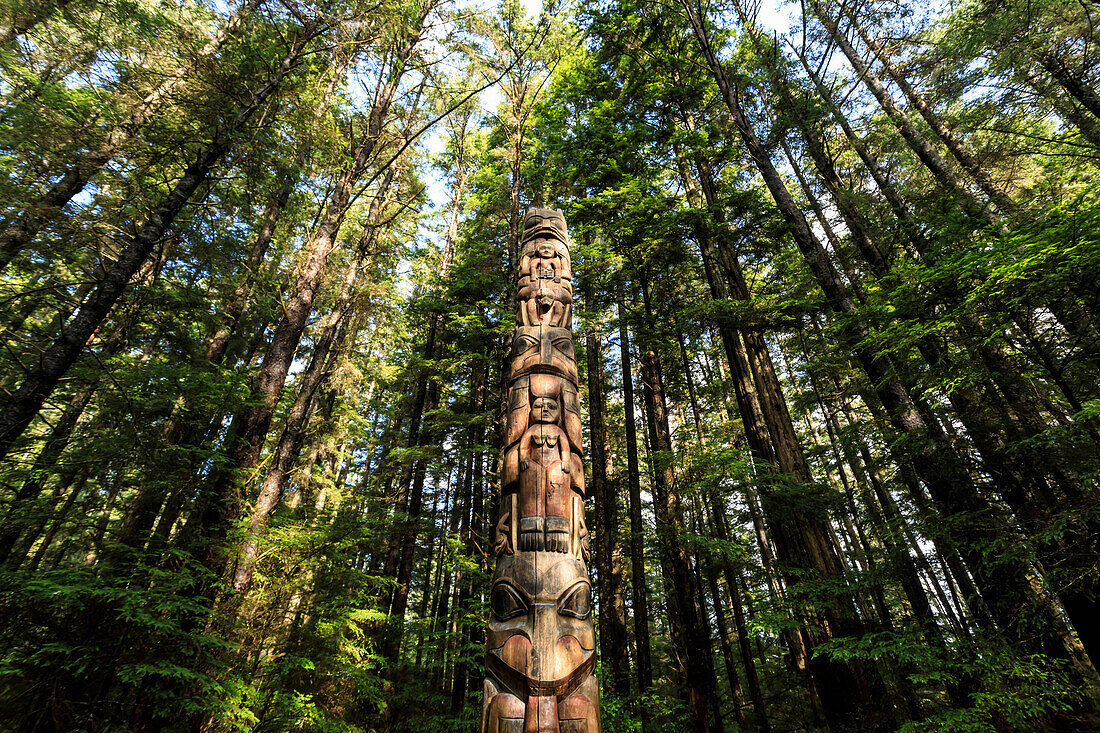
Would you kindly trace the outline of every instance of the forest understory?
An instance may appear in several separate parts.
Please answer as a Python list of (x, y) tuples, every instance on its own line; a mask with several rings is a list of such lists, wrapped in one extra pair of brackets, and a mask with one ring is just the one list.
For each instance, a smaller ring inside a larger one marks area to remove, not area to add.
[(541, 9), (517, 0), (0, 0), (0, 732), (344, 732), (482, 731), (483, 671), (521, 222), (528, 207), (562, 209), (569, 224), (603, 731), (920, 731), (1022, 733), (1100, 730), (1100, 5), (1084, 0), (814, 0), (759, 5), (759, 0), (549, 0)]

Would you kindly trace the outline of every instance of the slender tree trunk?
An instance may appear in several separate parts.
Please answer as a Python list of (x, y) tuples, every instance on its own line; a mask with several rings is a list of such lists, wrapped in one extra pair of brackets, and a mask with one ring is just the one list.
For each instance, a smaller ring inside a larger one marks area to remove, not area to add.
[[(113, 128), (92, 150), (62, 170), (51, 174), (47, 177), (56, 181), (46, 192), (25, 205), (20, 215), (0, 232), (0, 272), (23, 249), (30, 244), (36, 234), (59, 217), (64, 206), (83, 190), (89, 181), (105, 166), (119, 154), (125, 144), (154, 117), (169, 100), (172, 94), (189, 80), (191, 71), (199, 60), (214, 56), (224, 43), (258, 6), (262, 0), (249, 0), (239, 8), (198, 53), (194, 60), (175, 74), (167, 77), (137, 105), (133, 106), (126, 120)], [(55, 6), (62, 7), (72, 0), (54, 0), (43, 7)], [(4, 30), (0, 28), (0, 45), (7, 45), (7, 40), (3, 38)]]
[[(24, 573), (29, 577), (34, 575), (52, 544), (58, 532), (68, 518), (77, 501), (82, 495), (84, 486), (91, 475), (91, 471), (84, 469), (80, 474), (74, 485), (68, 476), (63, 479), (60, 494), (64, 493), (64, 489), (68, 487), (68, 494), (52, 519), (38, 547), (25, 568)], [(24, 542), (28, 550), (33, 546), (33, 539)]]
[[(631, 580), (637, 667), (636, 672), (639, 694), (646, 694), (653, 685), (653, 677), (650, 644), (649, 616), (644, 553), (644, 528), (643, 524), (634, 401), (634, 396), (630, 341), (626, 320), (626, 312), (622, 290), (626, 282), (620, 284), (618, 295), (618, 309), (620, 352), (620, 361), (624, 399), (630, 520), (631, 534)], [(643, 707), (643, 720), (647, 714)]]
[[(390, 628), (383, 647), (383, 656), (392, 663), (398, 660), (404, 635), (405, 621), (412, 570), (421, 523), (419, 519), (423, 502), (423, 492), (427, 468), (427, 459), (419, 458), (415, 464), (407, 509), (400, 528), (401, 543), (394, 588), (389, 611), (390, 617)], [(433, 411), (439, 403), (439, 386), (432, 382), (428, 387), (427, 410)], [(434, 445), (435, 431), (425, 430), (422, 448)]]
[(345, 322), (361, 268), (376, 254), (372, 250), (381, 211), (395, 172), (390, 168), (371, 205), (366, 228), (348, 266), (330, 312), (319, 324), (320, 332), (315, 340), (311, 360), (299, 382), (297, 396), (288, 413), (283, 430), (249, 516), (245, 540), (238, 552), (232, 581), (234, 592), (245, 594), (250, 587), (261, 536), (285, 489), (289, 473), (298, 457), (305, 440), (305, 430), (321, 385), (331, 374), (349, 330)]
[(1020, 207), (980, 164), (974, 154), (965, 143), (939, 116), (897, 68), (885, 49), (873, 39), (858, 22), (853, 13), (847, 12), (849, 23), (882, 66), (890, 80), (898, 86), (912, 107), (916, 109), (959, 164), (973, 179), (994, 205), (1007, 215), (1015, 217), (1023, 213)]
[(379, 90), (371, 109), (363, 136), (349, 153), (348, 162), (335, 181), (324, 209), (304, 249), (295, 285), (284, 300), (282, 316), (273, 333), (253, 385), (251, 407), (234, 418), (226, 443), (227, 463), (218, 469), (208, 482), (207, 496), (203, 500), (198, 526), (205, 545), (203, 552), (204, 564), (221, 574), (226, 564), (224, 541), (232, 525), (241, 514), (242, 486), (254, 471), (277, 404), (314, 303), (327, 273), (329, 258), (338, 243), (338, 235), (355, 195), (355, 188), (371, 162), (392, 102), (413, 52), (420, 40), (425, 20), (431, 6), (422, 9), (417, 23), (405, 36), (392, 61), (388, 78)]
[(273, 239), (277, 224), (286, 206), (297, 181), (297, 165), (294, 171), (288, 173), (276, 194), (265, 210), (251, 250), (244, 265), (244, 274), (220, 313), (221, 319), (214, 332), (208, 335), (205, 345), (204, 361), (212, 365), (219, 365), (223, 362), (231, 340), (250, 301), (257, 274)]
[[(764, 509), (780, 560), (795, 572), (788, 574), (788, 583), (793, 591), (808, 570), (824, 578), (843, 578), (844, 571), (823, 518), (811, 516), (794, 503), (802, 498), (785, 495), (785, 482), (804, 483), (806, 492), (813, 483), (762, 333), (747, 327), (736, 331), (724, 324), (719, 329), (734, 380), (735, 393), (749, 445), (772, 485), (762, 489)], [(787, 639), (796, 666), (812, 672), (812, 682), (821, 693), (829, 717), (852, 715), (858, 706), (872, 706), (875, 699), (872, 689), (880, 684), (874, 671), (859, 664), (834, 663), (822, 656), (814, 657), (814, 649), (833, 635), (861, 634), (861, 625), (851, 596), (838, 594), (828, 608), (810, 612), (799, 639)], [(697, 235), (712, 296), (721, 300), (733, 299), (748, 302), (751, 297), (732, 251), (717, 252), (708, 231), (700, 227)], [(708, 163), (701, 156), (695, 161), (706, 202), (713, 207), (719, 199)], [(812, 617), (823, 610), (829, 621)], [(686, 180), (692, 179), (684, 168)]]
[(862, 139), (853, 129), (816, 71), (799, 49), (795, 48), (794, 52), (812, 81), (818, 94), (845, 135), (849, 143), (865, 166), (886, 200), (891, 210), (899, 221), (906, 236), (918, 251), (929, 251), (930, 247), (925, 237), (921, 226), (901, 194), (889, 179), (886, 173), (868, 150)]
[[(1020, 561), (987, 557), (986, 550), (999, 542), (1012, 541), (1013, 534), (1001, 516), (980, 497), (969, 476), (950, 450), (945, 448), (938, 424), (928, 422), (893, 373), (887, 360), (867, 343), (870, 335), (850, 295), (819, 245), (742, 109), (737, 91), (729, 84), (723, 68), (712, 48), (701, 20), (690, 2), (683, 2), (712, 73), (747, 150), (790, 228), (793, 238), (823, 292), (830, 308), (847, 319), (839, 335), (871, 379), (895, 429), (905, 436), (917, 468), (945, 517), (966, 517), (973, 523), (964, 534), (954, 529), (958, 544), (1006, 635), (1022, 649), (1042, 652), (1057, 658), (1068, 658), (1054, 624), (1030, 587), (1027, 570)], [(1039, 609), (1042, 621), (1025, 629), (1020, 622), (1032, 609)]]
[(167, 197), (149, 213), (141, 227), (124, 241), (118, 257), (109, 267), (97, 286), (15, 391), (0, 404), (0, 458), (7, 455), (66, 373), (83, 351), (86, 345), (107, 316), (133, 276), (146, 261), (185, 205), (232, 145), (234, 138), (257, 111), (279, 87), (283, 79), (298, 63), (318, 30), (308, 26), (296, 35), (285, 55), (263, 85), (255, 91), (233, 120), (218, 129), (213, 138), (186, 169)]
[(1069, 68), (1062, 59), (1049, 48), (1036, 54), (1036, 58), (1039, 63), (1077, 103), (1095, 119), (1100, 120), (1100, 92), (1088, 84), (1084, 76)]
[[(684, 675), (689, 703), (694, 715), (694, 730), (711, 731), (707, 711), (708, 703), (714, 695), (713, 685), (714, 673), (708, 662), (706, 651), (710, 649), (710, 639), (704, 632), (700, 610), (697, 605), (695, 579), (691, 569), (691, 559), (680, 537), (684, 531), (683, 513), (673, 466), (674, 456), (660, 360), (655, 348), (647, 344), (642, 353), (642, 379), (650, 441), (652, 447), (654, 508), (661, 563), (666, 586), (666, 604), (677, 663)], [(643, 291), (647, 319), (652, 329), (654, 323), (647, 286), (643, 278)]]
[[(734, 616), (738, 645), (753, 707), (752, 724), (762, 733), (768, 733), (770, 727), (763, 692), (750, 645), (742, 595), (740, 589), (743, 582), (730, 559), (725, 556), (721, 559), (721, 566), (724, 574)], [(716, 538), (729, 543), (731, 539), (725, 516), (720, 510), (715, 496), (709, 495), (705, 497)]]
[[(599, 621), (600, 655), (611, 670), (612, 689), (622, 698), (630, 695), (630, 675), (627, 648), (626, 612), (623, 593), (622, 560), (618, 545), (619, 500), (608, 481), (609, 468), (603, 380), (603, 353), (601, 335), (593, 324), (586, 324), (586, 358), (592, 477), (589, 488), (595, 503), (596, 534), (595, 538), (600, 608)], [(591, 276), (583, 279), (585, 309), (592, 313), (597, 310)]]
[[(7, 507), (7, 514), (0, 528), (0, 565), (15, 564), (22, 560), (18, 547), (13, 549), (22, 534), (26, 532), (37, 534), (32, 528), (37, 520), (39, 528), (44, 522), (37, 517), (31, 517), (29, 523), (19, 516), (45, 487), (49, 472), (53, 470), (69, 442), (76, 424), (95, 393), (99, 380), (85, 385), (72, 396), (31, 466), (27, 478), (15, 493)], [(24, 538), (21, 544), (24, 550), (29, 547), (28, 538)]]
[(940, 154), (909, 117), (896, 103), (883, 83), (851, 44), (833, 19), (824, 11), (816, 0), (811, 5), (813, 11), (850, 62), (912, 151), (928, 169), (942, 188), (958, 197), (962, 203), (996, 229), (1000, 230), (1001, 224), (998, 216), (989, 206), (978, 199), (970, 190), (966, 182)]

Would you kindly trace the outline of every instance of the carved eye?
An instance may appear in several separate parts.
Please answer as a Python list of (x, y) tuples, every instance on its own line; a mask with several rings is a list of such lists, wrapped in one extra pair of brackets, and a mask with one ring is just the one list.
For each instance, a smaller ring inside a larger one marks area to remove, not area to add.
[(562, 338), (558, 339), (555, 339), (553, 343), (554, 348), (560, 352), (566, 355), (572, 356), (574, 352), (574, 347), (572, 338)]
[(513, 343), (513, 355), (518, 356), (533, 348), (538, 346), (538, 341), (527, 336), (520, 336), (515, 339)]
[(499, 583), (492, 589), (491, 602), (492, 613), (499, 621), (505, 621), (528, 613), (528, 603), (513, 586), (507, 583)]
[(591, 586), (587, 583), (583, 582), (575, 585), (566, 592), (563, 598), (559, 603), (558, 614), (574, 617), (578, 619), (587, 619), (591, 612)]

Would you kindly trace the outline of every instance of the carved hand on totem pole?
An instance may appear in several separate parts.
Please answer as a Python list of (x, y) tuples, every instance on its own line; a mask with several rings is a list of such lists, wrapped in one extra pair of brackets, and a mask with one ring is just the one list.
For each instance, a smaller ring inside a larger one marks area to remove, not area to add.
[(571, 328), (572, 275), (565, 221), (559, 211), (533, 209), (525, 216), (518, 278), (517, 323), (512, 344), (505, 441), (502, 451), (501, 509), (495, 529), (494, 550), (498, 559), (491, 596), (482, 733), (599, 733), (598, 685), (594, 677), (595, 645), (591, 614), (591, 586), (585, 564), (589, 556), (588, 528), (584, 520), (584, 473), (577, 365)]

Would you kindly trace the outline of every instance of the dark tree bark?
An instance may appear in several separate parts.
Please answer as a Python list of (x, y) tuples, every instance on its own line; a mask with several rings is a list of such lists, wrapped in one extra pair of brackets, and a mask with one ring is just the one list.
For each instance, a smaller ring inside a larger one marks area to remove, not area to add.
[(1100, 120), (1100, 92), (1088, 84), (1082, 75), (1069, 68), (1061, 58), (1051, 50), (1047, 49), (1037, 54), (1036, 58), (1042, 67), (1094, 120), (1081, 124), (1082, 130), (1086, 131), (1090, 138), (1095, 127), (1095, 120)]
[[(768, 733), (770, 726), (762, 689), (753, 654), (749, 643), (748, 630), (743, 600), (740, 588), (745, 584), (729, 558), (724, 556), (720, 561), (730, 599), (730, 605), (733, 611), (739, 651), (744, 668), (753, 708), (752, 724), (762, 733)], [(726, 543), (731, 539), (725, 515), (719, 509), (717, 497), (708, 494), (705, 498), (715, 536)]]
[(821, 7), (815, 0), (811, 6), (815, 14), (852, 65), (915, 155), (928, 169), (940, 186), (957, 197), (965, 206), (978, 215), (988, 224), (996, 229), (1000, 229), (1001, 223), (998, 215), (989, 205), (979, 199), (969, 188), (966, 181), (950, 165), (904, 111), (897, 104), (883, 83), (848, 40), (835, 21)]
[[(812, 478), (801, 448), (766, 343), (758, 329), (736, 329), (722, 323), (718, 328), (734, 380), (734, 389), (747, 441), (770, 486), (762, 488), (763, 507), (779, 558), (787, 567), (787, 582), (793, 591), (808, 570), (826, 578), (841, 578), (845, 573), (823, 517), (812, 517), (795, 503), (800, 498), (786, 495), (783, 486), (786, 481), (812, 486)], [(822, 697), (828, 716), (852, 716), (859, 705), (873, 706), (873, 688), (881, 684), (874, 672), (857, 663), (850, 666), (814, 656), (814, 649), (833, 635), (861, 634), (862, 629), (851, 595), (838, 595), (824, 612), (829, 620), (815, 620), (812, 614), (799, 621), (805, 626), (799, 637), (786, 639), (796, 667), (810, 672), (813, 684)], [(734, 254), (724, 247), (720, 253), (702, 221), (695, 230), (712, 296), (717, 300), (750, 301), (750, 295)], [(700, 156), (695, 161), (705, 201), (715, 209), (714, 214), (720, 222), (723, 214), (717, 208), (718, 197), (709, 164)], [(695, 187), (687, 167), (682, 171), (687, 186)], [(825, 692), (821, 685), (828, 685), (831, 692)]]
[(897, 68), (885, 49), (871, 37), (858, 22), (854, 14), (850, 12), (846, 14), (852, 27), (879, 62), (889, 78), (902, 92), (912, 107), (916, 109), (962, 168), (967, 172), (990, 201), (1006, 215), (1015, 217), (1023, 213), (1022, 209), (982, 166), (968, 146), (940, 116)]
[(356, 193), (356, 187), (373, 159), (391, 105), (403, 74), (421, 37), (424, 22), (431, 7), (430, 3), (421, 10), (418, 21), (404, 37), (391, 62), (388, 78), (378, 91), (369, 114), (363, 135), (348, 154), (348, 162), (335, 180), (322, 213), (308, 239), (294, 286), (284, 299), (282, 316), (272, 335), (251, 391), (251, 407), (235, 416), (227, 437), (225, 452), (229, 459), (208, 480), (196, 529), (204, 544), (202, 562), (220, 575), (225, 571), (227, 562), (225, 538), (243, 509), (240, 497), (245, 493), (241, 485), (256, 465), (277, 404), (314, 303), (327, 275), (329, 259), (338, 242), (337, 238)]
[[(1068, 657), (1052, 615), (1031, 589), (1027, 568), (1018, 560), (989, 558), (984, 549), (1014, 537), (1004, 517), (980, 497), (970, 477), (947, 445), (938, 423), (929, 421), (894, 374), (888, 361), (868, 343), (869, 333), (848, 291), (812, 233), (741, 106), (737, 91), (728, 83), (723, 67), (712, 49), (703, 23), (691, 2), (683, 3), (707, 62), (746, 149), (784, 217), (795, 242), (824, 293), (829, 308), (845, 319), (839, 336), (870, 378), (894, 428), (907, 438), (907, 449), (944, 517), (967, 517), (973, 527), (966, 534), (955, 530), (956, 542), (1004, 633), (1021, 648), (1064, 659)], [(1038, 612), (1041, 623), (1021, 626), (1023, 615)]]
[(892, 212), (901, 224), (906, 236), (918, 251), (928, 251), (930, 248), (922, 229), (907, 203), (864, 143), (861, 137), (855, 132), (826, 87), (817, 72), (799, 49), (795, 48), (794, 53), (812, 81), (819, 96), (824, 102), (836, 123), (840, 126), (852, 148), (864, 164), (878, 188), (882, 193)]
[[(673, 465), (674, 455), (660, 360), (655, 347), (647, 342), (642, 351), (642, 379), (650, 441), (653, 476), (654, 509), (661, 564), (665, 582), (666, 604), (677, 663), (684, 676), (695, 731), (711, 731), (707, 708), (714, 695), (714, 671), (708, 662), (709, 636), (704, 631), (700, 609), (697, 604), (697, 592), (690, 556), (680, 537), (686, 529)], [(642, 286), (649, 328), (653, 328), (654, 322), (647, 285), (643, 277)]]
[(314, 343), (311, 359), (298, 384), (298, 393), (287, 415), (285, 424), (249, 516), (245, 540), (238, 551), (232, 582), (234, 591), (239, 594), (246, 593), (251, 583), (261, 536), (285, 489), (289, 474), (300, 453), (306, 437), (306, 426), (313, 411), (319, 388), (332, 372), (349, 330), (346, 319), (360, 271), (375, 255), (373, 247), (382, 207), (393, 179), (393, 167), (387, 173), (371, 205), (367, 224), (341, 282), (330, 312), (319, 324), (320, 331)]
[[(981, 361), (970, 368), (981, 370), (975, 384), (959, 389), (947, 389), (947, 395), (997, 484), (998, 492), (1036, 534), (1041, 536), (1055, 514), (1063, 510), (1064, 499), (1056, 498), (1053, 484), (1069, 499), (1081, 496), (1079, 483), (1062, 468), (1071, 462), (1043, 438), (1048, 426), (1034, 403), (1034, 390), (1024, 383), (1021, 367), (1001, 348), (989, 340), (977, 316), (962, 311), (960, 318), (963, 339)], [(814, 131), (805, 124), (783, 79), (774, 80), (788, 110), (797, 121), (820, 174), (842, 213), (853, 240), (878, 279), (891, 274), (892, 266), (867, 234), (862, 213), (850, 205), (853, 194), (843, 186)], [(1063, 587), (1058, 591), (1087, 649), (1095, 656), (1100, 635), (1094, 630), (1100, 611), (1095, 605), (1096, 594), (1090, 587)], [(1068, 547), (1074, 540), (1064, 535), (1055, 541), (1039, 542), (1043, 561), (1050, 567), (1074, 566), (1074, 558), (1089, 557), (1093, 550), (1086, 546)], [(947, 352), (939, 339), (928, 336), (918, 340), (917, 349), (930, 368), (950, 375), (966, 368)], [(952, 304), (962, 304), (962, 295), (938, 285), (938, 295)], [(1074, 576), (1089, 579), (1092, 574), (1079, 567)], [(848, 276), (854, 286), (860, 286), (857, 274)], [(998, 204), (1005, 213), (1020, 213)], [(1078, 539), (1094, 533), (1087, 531), (1077, 534)], [(930, 109), (921, 111), (934, 118)]]
[[(595, 537), (598, 591), (600, 603), (599, 626), (600, 655), (611, 671), (612, 686), (617, 695), (624, 697), (630, 694), (630, 675), (627, 648), (626, 612), (623, 594), (622, 559), (617, 540), (619, 501), (608, 480), (609, 468), (603, 380), (603, 359), (602, 340), (594, 325), (586, 325), (586, 372), (588, 391), (589, 435), (591, 454), (592, 479), (589, 487), (595, 503)], [(584, 306), (592, 313), (596, 307), (592, 276), (583, 278)]]
[(631, 533), (631, 580), (637, 665), (636, 671), (639, 693), (646, 693), (653, 685), (647, 588), (645, 579), (644, 538), (634, 401), (634, 396), (630, 341), (623, 298), (620, 291), (618, 305), (620, 361), (624, 400), (630, 521)]
[[(464, 571), (458, 570), (455, 575), (455, 584), (458, 590), (455, 606), (455, 622), (451, 629), (458, 637), (459, 657), (454, 666), (454, 675), (451, 688), (451, 709), (454, 714), (460, 711), (465, 702), (471, 676), (467, 649), (477, 648), (473, 635), (472, 625), (465, 620), (470, 612), (469, 605), (474, 595), (474, 582)], [(484, 546), (480, 531), (482, 517), (484, 513), (481, 485), (482, 479), (482, 456), (472, 447), (479, 445), (484, 436), (484, 426), (478, 421), (469, 428), (469, 441), (473, 452), (470, 457), (472, 469), (469, 473), (468, 485), (463, 495), (466, 500), (460, 520), (459, 531), (467, 555), (484, 563), (485, 559), (479, 549), (479, 543)], [(484, 412), (486, 399), (489, 392), (487, 381), (488, 373), (486, 362), (479, 359), (475, 361), (471, 379), (471, 391), (470, 400), (472, 415)]]

